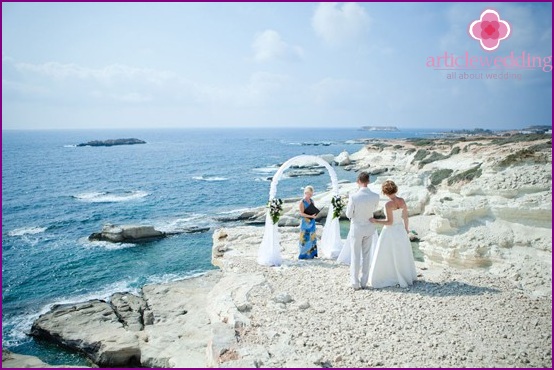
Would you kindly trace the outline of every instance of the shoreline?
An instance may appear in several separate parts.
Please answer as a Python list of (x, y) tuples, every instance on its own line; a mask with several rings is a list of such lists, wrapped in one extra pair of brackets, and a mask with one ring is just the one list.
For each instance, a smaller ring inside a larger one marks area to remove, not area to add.
[[(552, 340), (541, 329), (549, 324), (543, 320), (551, 296), (551, 266), (543, 259), (552, 252), (545, 244), (529, 245), (519, 235), (506, 231), (516, 227), (515, 232), (537, 232), (547, 227), (549, 208), (537, 207), (536, 199), (551, 199), (551, 183), (544, 189), (543, 183), (514, 183), (515, 189), (501, 187), (502, 180), (509, 179), (512, 165), (522, 173), (536, 173), (537, 168), (543, 165), (541, 156), (536, 163), (527, 158), (503, 168), (487, 161), (487, 149), (467, 141), (461, 144), (459, 153), (448, 157), (453, 145), (435, 142), (431, 148), (396, 139), (368, 142), (359, 152), (350, 154), (354, 164), (351, 170), (387, 168), (377, 176), (375, 187), (386, 177), (400, 178), (413, 217), (429, 227), (428, 233), (423, 233), (420, 247), (425, 255), (425, 263), (417, 262), (418, 270), (426, 280), (419, 287), (417, 282), (409, 297), (436, 297), (426, 291), (436, 289), (439, 295), (446, 291), (460, 291), (462, 297), (456, 298), (457, 304), (475, 311), (472, 301), (466, 297), (482, 296), (494, 303), (489, 307), (495, 312), (503, 312), (499, 302), (505, 305), (512, 299), (524, 302), (538, 302), (540, 315), (533, 332), (547, 342)], [(286, 320), (280, 325), (291, 329), (282, 333), (263, 317), (269, 312), (277, 320), (287, 313), (312, 322), (305, 314), (310, 311), (315, 317), (325, 318), (330, 311), (336, 319), (342, 314), (332, 308), (314, 309), (327, 304), (310, 291), (292, 286), (285, 273), (292, 272), (294, 277), (309, 281), (323, 289), (327, 288), (302, 270), (307, 269), (322, 280), (327, 279), (326, 272), (334, 273), (331, 295), (337, 300), (344, 299), (357, 307), (362, 303), (341, 292), (340, 278), (347, 281), (343, 265), (335, 265), (329, 260), (320, 260), (311, 265), (294, 263), (295, 229), (285, 226), (281, 228), (289, 243), (289, 260), (283, 268), (264, 268), (255, 264), (255, 248), (258, 237), (255, 227), (234, 226), (224, 229), (228, 236), (223, 238), (224, 245), (219, 244), (218, 230), (214, 231), (214, 248), (221, 248), (222, 258), (215, 257), (213, 263), (221, 268), (223, 276), (208, 294), (221, 305), (208, 305), (212, 334), (212, 344), (207, 343), (206, 348), (214, 350), (207, 360), (213, 366), (251, 366), (256, 363), (268, 366), (324, 366), (328, 364), (336, 366), (404, 366), (401, 362), (394, 363), (379, 346), (368, 348), (368, 352), (378, 352), (384, 356), (351, 360), (351, 354), (336, 352), (333, 358), (316, 358), (311, 355), (320, 351), (312, 345), (315, 339), (295, 331), (298, 325)], [(423, 357), (404, 363), (416, 366), (480, 366), (479, 360), (494, 366), (494, 360), (507, 366), (545, 366), (551, 353), (545, 357), (529, 353), (525, 357), (519, 353), (498, 352), (500, 357), (490, 358), (474, 348), (471, 353), (481, 353), (482, 361), (477, 354), (447, 359), (434, 349), (452, 344), (439, 342), (428, 350), (436, 354), (436, 358), (428, 364), (422, 363)], [(454, 166), (452, 176), (475, 166), (475, 159), (482, 158), (483, 174), (459, 186), (446, 185), (447, 177), (437, 184), (433, 193), (426, 182), (433, 172)], [(403, 291), (384, 290), (382, 298), (377, 295), (378, 291), (369, 291), (364, 299), (375, 300), (387, 308), (387, 300), (404, 300)], [(530, 216), (539, 214), (530, 225), (518, 224), (514, 226), (508, 214), (516, 211)], [(226, 349), (227, 356), (217, 355), (217, 347), (231, 337), (236, 338), (237, 330), (241, 341), (239, 346)], [(454, 249), (445, 246), (470, 244), (469, 239), (484, 245), (491, 243), (487, 251)], [(286, 361), (284, 354), (293, 350), (303, 342), (308, 349), (299, 351), (296, 362)], [(482, 178), (494, 181), (492, 189), (502, 195), (480, 194), (477, 190), (487, 184)], [(511, 148), (500, 153), (506, 158), (525, 147), (525, 143), (511, 143)], [(279, 302), (277, 287), (288, 287), (289, 302)], [(492, 225), (499, 228), (499, 232), (483, 237), (478, 236)], [(340, 191), (343, 195), (355, 188), (352, 184), (340, 184)], [(286, 209), (283, 221), (293, 220), (294, 209)], [(413, 161), (419, 150), (427, 150), (427, 155), (418, 161)], [(318, 194), (317, 202), (328, 203), (329, 194)], [(346, 323), (341, 331), (356, 331), (356, 327)], [(405, 301), (408, 306), (419, 307), (412, 298)], [(381, 327), (376, 316), (367, 323)], [(479, 218), (485, 217), (490, 225), (479, 225)], [(442, 308), (451, 313), (448, 302), (442, 302)], [(251, 279), (257, 283), (244, 292)], [(525, 205), (530, 201), (533, 212), (529, 213)], [(489, 266), (474, 269), (485, 260)], [(500, 292), (486, 291), (487, 286), (492, 286)], [(221, 289), (225, 286), (235, 293), (228, 294)], [(268, 330), (276, 333), (270, 338), (264, 333)], [(416, 336), (417, 332), (405, 332), (405, 336)], [(508, 307), (523, 309), (528, 306), (512, 305)], [(457, 263), (463, 270), (447, 266)], [(426, 158), (435, 159), (420, 166)], [(473, 320), (465, 323), (475, 329)], [(530, 323), (534, 323), (535, 317), (529, 316)], [(396, 145), (403, 145), (402, 149), (394, 149)], [(529, 338), (528, 345), (536, 345)], [(264, 207), (249, 209), (254, 212)], [(547, 234), (536, 234), (542, 239)], [(317, 326), (312, 326), (313, 331), (318, 332)], [(550, 271), (550, 282), (548, 282), (548, 267)], [(338, 339), (347, 340), (336, 333)], [(551, 304), (550, 300), (550, 329), (551, 325)], [(514, 343), (507, 343), (511, 350)], [(153, 354), (148, 361), (155, 361)], [(442, 281), (446, 281), (449, 285), (443, 286)], [(269, 351), (275, 346), (276, 353)], [(386, 348), (395, 348), (393, 343)], [(405, 154), (413, 148), (414, 152)]]

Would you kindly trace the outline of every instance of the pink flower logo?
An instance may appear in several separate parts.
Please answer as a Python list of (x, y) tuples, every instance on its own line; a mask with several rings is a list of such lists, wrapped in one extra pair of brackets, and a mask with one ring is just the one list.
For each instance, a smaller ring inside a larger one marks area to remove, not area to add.
[(469, 27), (469, 33), (472, 38), (479, 40), (482, 48), (488, 51), (492, 51), (498, 48), (500, 41), (506, 39), (510, 34), (511, 30), (508, 22), (500, 19), (498, 12), (488, 9), (481, 14), (480, 19), (472, 22)]

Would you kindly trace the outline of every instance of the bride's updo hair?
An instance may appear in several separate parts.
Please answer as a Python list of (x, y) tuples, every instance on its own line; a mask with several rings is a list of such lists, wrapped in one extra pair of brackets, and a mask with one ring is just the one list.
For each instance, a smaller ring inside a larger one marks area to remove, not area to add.
[(396, 184), (392, 181), (390, 180), (386, 180), (382, 185), (382, 191), (385, 195), (389, 195), (396, 194), (398, 190), (398, 188)]
[(313, 186), (309, 185), (304, 188), (304, 193), (308, 192), (312, 194), (314, 193), (314, 189)]

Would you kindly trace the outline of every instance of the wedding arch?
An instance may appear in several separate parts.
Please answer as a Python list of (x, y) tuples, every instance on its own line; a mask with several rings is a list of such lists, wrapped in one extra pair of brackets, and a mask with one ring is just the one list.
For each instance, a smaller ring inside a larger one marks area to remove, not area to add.
[[(278, 229), (278, 225), (273, 223), (270, 213), (268, 208), (266, 215), (264, 234), (263, 239), (258, 252), (258, 263), (262, 265), (275, 266), (279, 266), (282, 262), (280, 242), (280, 235)], [(320, 242), (318, 244), (318, 248), (321, 255), (326, 258), (335, 258), (340, 253), (342, 246), (340, 235), (340, 227), (338, 218), (333, 218), (333, 207), (330, 202), (328, 213)], [(316, 163), (324, 166), (327, 170), (331, 179), (333, 196), (338, 195), (338, 182), (336, 173), (329, 163), (320, 157), (309, 155), (301, 155), (292, 158), (283, 163), (274, 175), (270, 186), (269, 197), (270, 202), (276, 196), (277, 190), (277, 186), (284, 172), (293, 165), (309, 163)]]

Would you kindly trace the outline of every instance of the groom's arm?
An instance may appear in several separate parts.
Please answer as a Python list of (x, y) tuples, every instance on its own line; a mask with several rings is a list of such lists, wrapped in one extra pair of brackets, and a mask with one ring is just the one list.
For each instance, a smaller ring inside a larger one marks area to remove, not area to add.
[(352, 219), (352, 218), (354, 214), (354, 207), (352, 199), (352, 196), (349, 196), (349, 198), (345, 214), (346, 214), (347, 218)]

